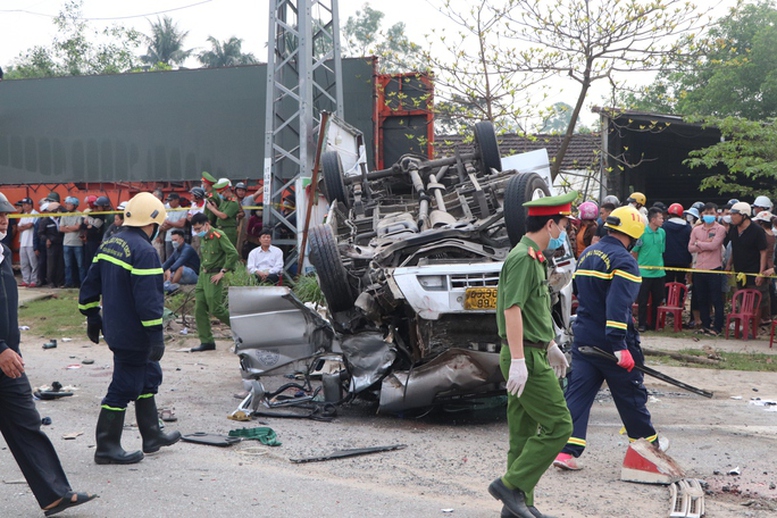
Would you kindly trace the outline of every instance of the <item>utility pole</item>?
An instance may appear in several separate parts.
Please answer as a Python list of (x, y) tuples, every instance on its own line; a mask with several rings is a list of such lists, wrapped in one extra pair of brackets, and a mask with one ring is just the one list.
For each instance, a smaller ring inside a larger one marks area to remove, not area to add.
[[(304, 189), (296, 188), (298, 179), (310, 178), (314, 166), (316, 141), (314, 133), (322, 111), (334, 112), (343, 119), (343, 100), (338, 11), (338, 0), (269, 0), (270, 7), (267, 74), (267, 87), (264, 160), (263, 227), (275, 229), (273, 243), (299, 245), (304, 214), (298, 211), (305, 197)], [(287, 266), (296, 261), (297, 253), (286, 259)], [(294, 191), (293, 209), (288, 195)], [(276, 239), (278, 233), (288, 237)]]

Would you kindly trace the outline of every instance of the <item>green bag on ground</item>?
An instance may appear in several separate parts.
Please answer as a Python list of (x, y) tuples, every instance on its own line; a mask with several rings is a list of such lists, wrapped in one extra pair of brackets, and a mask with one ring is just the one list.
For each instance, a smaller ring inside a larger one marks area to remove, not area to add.
[(269, 427), (257, 427), (253, 428), (244, 428), (232, 430), (229, 431), (228, 435), (232, 437), (242, 437), (248, 439), (252, 439), (259, 440), (262, 444), (270, 446), (279, 446), (282, 444), (279, 440), (278, 442), (276, 433)]

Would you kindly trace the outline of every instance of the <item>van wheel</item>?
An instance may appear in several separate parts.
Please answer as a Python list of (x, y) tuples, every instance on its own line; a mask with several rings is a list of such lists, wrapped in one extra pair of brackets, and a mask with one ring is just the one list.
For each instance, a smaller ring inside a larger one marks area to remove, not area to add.
[(520, 240), (524, 234), (528, 208), (523, 207), (523, 203), (542, 197), (550, 196), (550, 192), (543, 178), (536, 173), (519, 173), (508, 180), (504, 198), (504, 220), (511, 246), (515, 246)]

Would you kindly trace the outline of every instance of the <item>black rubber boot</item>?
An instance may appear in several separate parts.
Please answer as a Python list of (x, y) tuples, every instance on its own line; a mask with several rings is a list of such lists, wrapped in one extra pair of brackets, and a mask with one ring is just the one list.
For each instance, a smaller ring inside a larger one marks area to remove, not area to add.
[(169, 446), (179, 441), (181, 437), (181, 433), (177, 431), (167, 434), (161, 431), (157, 409), (154, 396), (150, 397), (142, 397), (135, 401), (135, 405), (137, 424), (143, 440), (142, 451), (147, 454), (157, 452), (163, 446)]
[(121, 447), (121, 437), (123, 430), (125, 415), (124, 409), (120, 411), (101, 408), (96, 429), (96, 448), (94, 457), (96, 464), (131, 464), (140, 462), (144, 456), (141, 451), (127, 452)]

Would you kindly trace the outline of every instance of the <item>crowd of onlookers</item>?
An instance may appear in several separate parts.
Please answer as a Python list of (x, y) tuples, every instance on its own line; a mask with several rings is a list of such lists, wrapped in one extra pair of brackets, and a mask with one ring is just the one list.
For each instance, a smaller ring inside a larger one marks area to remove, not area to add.
[[(724, 206), (699, 201), (687, 208), (678, 203), (667, 205), (658, 201), (648, 207), (645, 195), (636, 191), (628, 197), (625, 203), (633, 206), (643, 215), (646, 225), (645, 232), (631, 251), (639, 263), (642, 281), (637, 301), (639, 331), (656, 329), (657, 309), (667, 298), (666, 283), (681, 283), (690, 295), (690, 313), (684, 326), (705, 334), (717, 335), (723, 332), (726, 300), (738, 289), (754, 289), (761, 293), (761, 304), (756, 310), (756, 321), (763, 325), (771, 324), (772, 315), (777, 315), (777, 292), (774, 279), (776, 218), (772, 213), (772, 204), (768, 196), (757, 196), (752, 204), (734, 199), (729, 200)], [(600, 205), (592, 201), (585, 201), (578, 206), (578, 213), (572, 226), (571, 241), (576, 256), (607, 233), (603, 224), (610, 213), (621, 204), (616, 196), (604, 197)]]
[[(66, 196), (63, 201), (59, 193), (53, 191), (36, 203), (28, 197), (16, 201), (19, 217), (12, 220), (4, 242), (10, 246), (18, 236), (19, 264), (21, 272), (21, 287), (79, 288), (101, 243), (112, 236), (121, 228), (125, 202), (118, 203), (115, 209), (107, 196), (88, 195), (82, 200), (74, 196)], [(179, 284), (196, 284), (199, 271), (199, 238), (192, 228), (191, 219), (197, 213), (206, 213), (215, 228), (222, 230), (261, 281), (276, 280), (281, 273), (274, 270), (268, 280), (266, 270), (261, 263), (269, 261), (277, 263), (278, 248), (272, 247), (273, 257), (265, 260), (255, 253), (253, 260), (249, 260), (250, 253), (257, 248), (269, 250), (269, 238), (263, 236), (262, 186), (253, 194), (249, 195), (245, 183), (239, 182), (234, 185), (228, 179), (222, 178), (215, 182), (196, 187), (187, 193), (170, 192), (166, 194), (159, 188), (153, 194), (165, 203), (167, 218), (152, 241), (163, 265), (166, 292), (176, 291)]]

